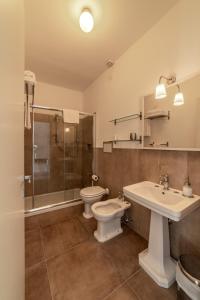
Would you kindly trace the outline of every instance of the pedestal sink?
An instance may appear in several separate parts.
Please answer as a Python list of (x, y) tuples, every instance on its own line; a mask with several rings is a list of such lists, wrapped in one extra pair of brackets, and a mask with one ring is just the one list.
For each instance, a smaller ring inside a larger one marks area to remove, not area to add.
[(151, 210), (150, 232), (148, 249), (139, 254), (139, 263), (144, 270), (149, 274), (158, 285), (167, 288), (175, 281), (175, 274), (176, 262), (170, 257), (170, 245), (169, 236), (168, 219), (179, 221), (194, 210), (200, 205), (200, 197), (195, 195), (191, 198), (183, 197), (182, 192), (174, 189), (164, 190), (163, 186), (147, 181), (127, 186), (123, 188), (124, 194), (126, 197)]

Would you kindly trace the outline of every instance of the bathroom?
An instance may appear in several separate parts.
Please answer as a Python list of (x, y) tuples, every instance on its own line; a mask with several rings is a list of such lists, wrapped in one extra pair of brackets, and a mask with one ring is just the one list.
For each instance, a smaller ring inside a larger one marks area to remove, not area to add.
[(1, 21), (1, 106), (0, 131), (3, 138), (1, 153), (1, 241), (0, 300), (64, 300), (72, 299), (99, 300), (200, 299), (200, 138), (199, 134), (200, 64), (200, 0), (170, 0), (166, 2), (155, 0), (108, 0), (64, 0), (60, 1), (7, 0), (0, 3)]

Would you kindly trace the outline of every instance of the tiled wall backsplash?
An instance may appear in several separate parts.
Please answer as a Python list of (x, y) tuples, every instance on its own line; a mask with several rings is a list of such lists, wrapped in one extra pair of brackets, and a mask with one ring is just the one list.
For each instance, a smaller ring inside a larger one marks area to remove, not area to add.
[[(184, 183), (185, 177), (189, 175), (193, 189), (193, 193), (200, 195), (200, 152), (149, 150), (121, 149), (114, 149), (112, 153), (103, 153), (102, 148), (96, 149), (97, 163), (97, 173), (100, 177), (100, 181), (99, 184), (110, 189), (111, 193), (109, 197), (113, 197), (117, 196), (124, 186), (146, 180), (152, 181), (158, 183), (160, 175), (164, 173), (168, 173), (170, 186), (181, 190)], [(180, 254), (187, 253), (200, 255), (200, 236), (199, 232), (200, 226), (200, 208), (188, 216), (183, 220), (179, 222), (174, 222), (170, 223), (171, 254), (177, 259)], [(132, 227), (139, 234), (148, 239), (149, 230), (150, 214), (149, 210), (135, 203), (134, 203), (129, 212), (133, 219)]]

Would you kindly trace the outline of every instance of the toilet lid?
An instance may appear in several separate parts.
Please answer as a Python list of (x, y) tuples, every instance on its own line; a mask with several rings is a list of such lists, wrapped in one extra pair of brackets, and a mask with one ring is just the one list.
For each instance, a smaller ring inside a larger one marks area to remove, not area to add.
[(99, 186), (90, 186), (92, 187), (87, 187), (82, 189), (80, 192), (80, 194), (87, 197), (91, 197), (95, 196), (102, 195), (105, 193), (105, 189)]

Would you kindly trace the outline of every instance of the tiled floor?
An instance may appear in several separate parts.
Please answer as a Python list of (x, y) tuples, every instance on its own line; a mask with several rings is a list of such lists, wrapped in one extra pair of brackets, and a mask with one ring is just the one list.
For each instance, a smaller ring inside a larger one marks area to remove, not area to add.
[(82, 207), (75, 208), (68, 208), (64, 210), (27, 218), (26, 219), (26, 300), (131, 300), (176, 300), (176, 287), (175, 285), (169, 289), (164, 289), (157, 286), (140, 268), (138, 264), (138, 253), (147, 247), (147, 242), (131, 230), (126, 227), (123, 234), (106, 243), (102, 244), (98, 243), (93, 237), (93, 232), (96, 227), (96, 223), (94, 219), (90, 220), (86, 220), (81, 216)]

